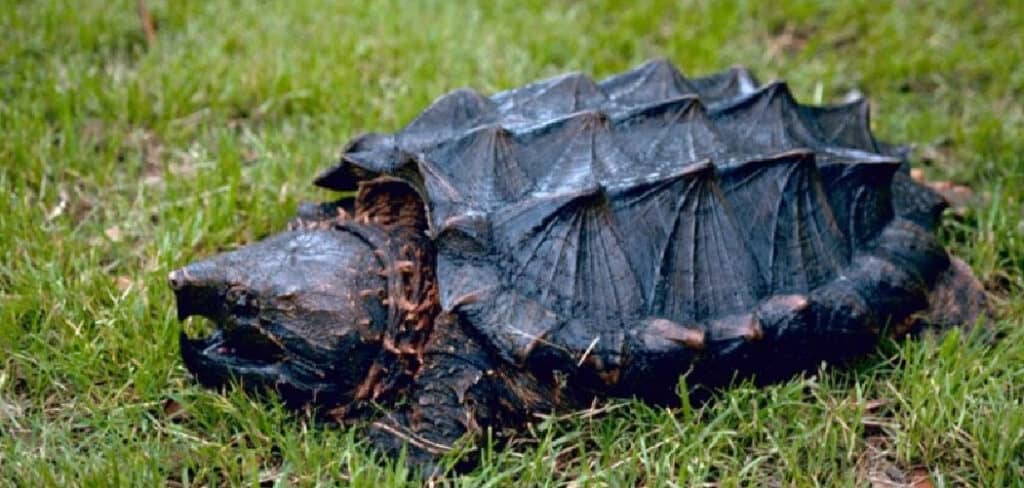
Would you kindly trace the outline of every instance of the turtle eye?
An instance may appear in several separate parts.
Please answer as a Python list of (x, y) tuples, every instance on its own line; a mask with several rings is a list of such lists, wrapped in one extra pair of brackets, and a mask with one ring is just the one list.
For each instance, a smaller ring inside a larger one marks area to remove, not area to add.
[(228, 289), (225, 295), (225, 303), (232, 313), (238, 315), (250, 315), (255, 313), (259, 307), (259, 299), (249, 289), (237, 286)]

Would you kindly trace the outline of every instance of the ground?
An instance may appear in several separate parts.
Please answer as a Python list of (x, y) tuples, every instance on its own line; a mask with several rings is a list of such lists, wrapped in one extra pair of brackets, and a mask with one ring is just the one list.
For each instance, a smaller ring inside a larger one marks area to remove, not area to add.
[(995, 297), (1000, 318), (990, 329), (888, 344), (848, 369), (830, 367), (764, 390), (740, 383), (708, 404), (661, 410), (630, 401), (612, 401), (580, 414), (542, 419), (505, 451), (486, 449), (480, 467), (451, 481), (464, 486), (569, 483), (575, 486), (747, 485), (1004, 486), (1024, 483), (1024, 108), (1024, 10), (1019, 2), (846, 2), (825, 8), (816, 2), (550, 2), (546, 1), (337, 3), (302, 0), (254, 2), (146, 1), (156, 34), (149, 40), (135, 1), (0, 1), (0, 485), (104, 485), (339, 484), (376, 487), (419, 483), (413, 471), (370, 455), (355, 431), (317, 427), (308, 416), (234, 392), (222, 396), (194, 385), (179, 360), (173, 298), (164, 281), (168, 271), (194, 259), (256, 240), (283, 227), (299, 201), (328, 197), (309, 183), (352, 135), (369, 130), (395, 130), (444, 91), (467, 85), (488, 93), (573, 69), (602, 77), (662, 55), (693, 75), (744, 63), (765, 80), (784, 77), (802, 102), (830, 102), (856, 89), (873, 99), (873, 127), (883, 139), (916, 143), (915, 160), (931, 180), (957, 182), (973, 189), (966, 208), (949, 216), (941, 232), (945, 243), (970, 264)]

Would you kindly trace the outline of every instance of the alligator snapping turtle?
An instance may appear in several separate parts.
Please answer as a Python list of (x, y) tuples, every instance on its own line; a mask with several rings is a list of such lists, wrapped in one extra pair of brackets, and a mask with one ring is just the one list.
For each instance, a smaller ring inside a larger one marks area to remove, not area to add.
[(949, 325), (974, 321), (985, 308), (985, 295), (965, 265), (947, 253), (934, 236), (945, 202), (907, 176), (907, 150), (876, 141), (870, 130), (865, 100), (830, 106), (798, 105), (783, 82), (761, 85), (742, 68), (687, 80), (667, 61), (655, 60), (597, 83), (581, 74), (568, 74), (487, 97), (466, 89), (443, 95), (397, 134), (365, 134), (349, 142), (338, 163), (315, 179), (321, 187), (355, 194), (329, 203), (303, 205), (287, 231), (257, 243), (189, 265), (170, 274), (180, 319), (201, 314), (219, 326), (210, 337), (179, 340), (185, 365), (203, 384), (217, 387), (235, 379), (258, 390), (275, 390), (290, 405), (312, 404), (336, 420), (369, 419), (371, 438), (387, 452), (407, 445), (414, 461), (428, 461), (466, 434), (515, 429), (536, 413), (585, 406), (599, 396), (633, 396), (653, 402), (672, 402), (681, 374), (693, 385), (716, 386), (749, 375), (768, 381), (869, 351), (884, 333), (903, 333), (916, 324)]

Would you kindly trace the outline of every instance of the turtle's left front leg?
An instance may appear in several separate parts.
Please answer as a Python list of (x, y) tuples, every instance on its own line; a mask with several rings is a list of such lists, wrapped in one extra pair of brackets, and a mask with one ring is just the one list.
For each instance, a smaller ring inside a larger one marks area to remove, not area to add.
[(501, 438), (506, 430), (521, 427), (536, 414), (549, 412), (558, 406), (558, 397), (554, 386), (543, 384), (526, 371), (508, 364), (476, 337), (453, 314), (441, 314), (437, 319), (431, 339), (424, 348), (422, 365), (414, 378), (414, 383), (393, 410), (384, 414), (371, 425), (371, 437), (374, 444), (384, 452), (393, 455), (405, 448), (410, 465), (431, 465), (464, 436), (479, 442), (490, 428), (495, 436)]

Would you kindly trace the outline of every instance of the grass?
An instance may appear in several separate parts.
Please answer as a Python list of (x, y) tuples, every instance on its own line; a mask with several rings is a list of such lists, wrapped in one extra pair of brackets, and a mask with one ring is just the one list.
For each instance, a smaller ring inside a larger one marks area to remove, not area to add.
[(873, 126), (884, 139), (917, 143), (917, 160), (930, 178), (969, 184), (978, 198), (962, 217), (947, 220), (942, 236), (999, 298), (1001, 341), (966, 332), (933, 339), (886, 344), (850, 369), (829, 368), (764, 390), (738, 384), (707, 405), (661, 410), (622, 400), (600, 406), (601, 414), (546, 418), (507, 450), (486, 449), (482, 466), (449, 482), (464, 486), (551, 485), (864, 485), (927, 475), (935, 486), (1024, 486), (1024, 105), (1024, 10), (1017, 2), (845, 2), (827, 7), (815, 2), (548, 2), (544, 1), (335, 3), (304, 0), (253, 2), (148, 1), (158, 26), (156, 43), (148, 46), (132, 1), (0, 1), (0, 432), (0, 485), (314, 485), (388, 486), (419, 483), (415, 472), (370, 456), (354, 431), (316, 427), (307, 417), (239, 394), (218, 395), (190, 383), (178, 357), (172, 297), (164, 282), (167, 271), (193, 259), (259, 239), (282, 227), (300, 201), (328, 197), (309, 184), (349, 137), (366, 130), (396, 130), (436, 96), (463, 85), (491, 92), (564, 71), (579, 70), (603, 77), (655, 56), (667, 56), (689, 73), (704, 73), (742, 62), (764, 79), (786, 78), (800, 100), (827, 102), (857, 88), (874, 100)]

